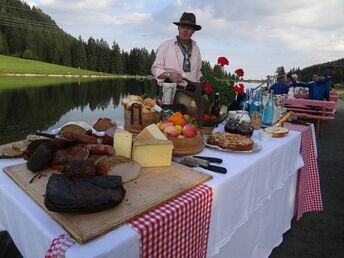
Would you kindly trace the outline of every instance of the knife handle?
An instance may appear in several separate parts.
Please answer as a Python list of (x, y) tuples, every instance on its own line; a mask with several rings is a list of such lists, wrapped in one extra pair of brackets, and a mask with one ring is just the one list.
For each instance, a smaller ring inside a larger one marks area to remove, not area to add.
[(194, 156), (192, 157), (197, 158), (209, 161), (211, 164), (211, 162), (213, 163), (217, 163), (221, 164), (223, 161), (222, 159), (213, 157), (199, 156)]
[(211, 171), (220, 173), (225, 174), (227, 173), (227, 169), (224, 167), (216, 166), (214, 165), (202, 166), (201, 165), (199, 166), (203, 168)]
[(49, 138), (56, 138), (56, 134), (46, 133), (38, 131), (37, 132), (36, 130), (35, 135), (48, 137)]

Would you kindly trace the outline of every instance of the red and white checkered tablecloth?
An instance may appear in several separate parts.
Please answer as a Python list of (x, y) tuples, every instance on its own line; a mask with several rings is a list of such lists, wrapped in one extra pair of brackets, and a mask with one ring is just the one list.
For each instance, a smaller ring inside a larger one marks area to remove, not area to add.
[(64, 258), (66, 252), (69, 247), (73, 246), (76, 242), (72, 237), (67, 234), (63, 234), (59, 236), (55, 238), (54, 238), (49, 249), (47, 251), (45, 258)]
[(199, 258), (206, 257), (209, 232), (211, 210), (212, 204), (212, 188), (205, 185), (201, 185), (177, 197), (162, 205), (141, 215), (128, 223), (138, 232), (140, 239), (140, 257), (172, 257), (195, 257)]
[(298, 221), (306, 212), (321, 211), (323, 210), (323, 206), (320, 186), (320, 182), (318, 168), (313, 141), (312, 128), (309, 126), (292, 124), (287, 122), (283, 125), (290, 130), (301, 132), (301, 147), (300, 151), (304, 162), (304, 166), (300, 170), (298, 174), (297, 186), (296, 207), (296, 217)]

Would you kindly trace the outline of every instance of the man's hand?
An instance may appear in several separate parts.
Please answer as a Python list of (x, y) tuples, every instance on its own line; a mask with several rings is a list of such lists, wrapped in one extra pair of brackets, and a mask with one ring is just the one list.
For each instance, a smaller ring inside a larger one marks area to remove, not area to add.
[(182, 82), (183, 80), (182, 81), (182, 77), (181, 73), (174, 71), (170, 72), (168, 72), (168, 79), (172, 82), (174, 82), (178, 84)]

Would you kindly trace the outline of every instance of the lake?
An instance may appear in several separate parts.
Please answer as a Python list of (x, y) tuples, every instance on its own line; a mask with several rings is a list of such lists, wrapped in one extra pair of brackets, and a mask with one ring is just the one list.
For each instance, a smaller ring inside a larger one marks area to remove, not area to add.
[[(119, 79), (90, 80), (45, 78), (0, 78), (0, 144), (3, 144), (24, 139), (30, 134), (34, 134), (37, 131), (50, 131), (55, 128), (58, 128), (70, 121), (83, 121), (92, 126), (99, 117), (107, 117), (113, 120), (119, 125), (124, 125), (124, 114), (122, 105), (120, 104), (122, 99), (131, 94), (138, 95), (145, 95), (152, 98), (156, 97), (157, 89), (153, 80)], [(247, 85), (248, 88), (253, 85)]]

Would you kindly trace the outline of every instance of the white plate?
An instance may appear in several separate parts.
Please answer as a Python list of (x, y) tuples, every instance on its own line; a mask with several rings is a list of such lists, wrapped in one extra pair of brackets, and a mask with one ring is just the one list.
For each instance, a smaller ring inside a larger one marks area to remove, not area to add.
[(224, 149), (216, 145), (212, 145), (207, 143), (207, 137), (204, 137), (204, 140), (205, 146), (211, 148), (226, 152), (244, 153), (250, 153), (259, 151), (261, 149), (261, 145), (259, 143), (255, 142), (254, 143), (253, 148), (251, 150), (245, 151), (241, 151), (226, 149)]

